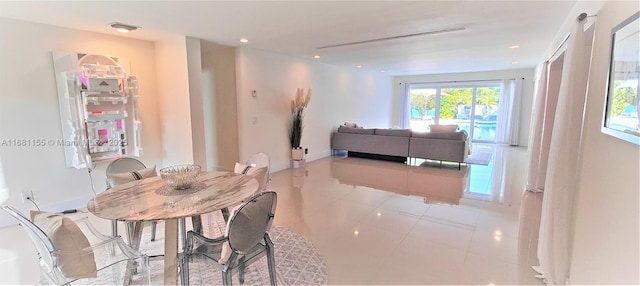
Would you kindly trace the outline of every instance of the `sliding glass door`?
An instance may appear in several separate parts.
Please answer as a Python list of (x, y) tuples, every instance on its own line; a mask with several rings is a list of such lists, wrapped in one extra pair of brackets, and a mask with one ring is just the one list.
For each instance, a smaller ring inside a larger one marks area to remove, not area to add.
[(418, 131), (428, 131), (429, 125), (437, 123), (435, 120), (436, 116), (436, 94), (438, 90), (434, 88), (412, 88), (409, 93), (411, 106), (410, 111), (410, 129)]
[(496, 142), (496, 128), (499, 114), (498, 110), (501, 86), (483, 86), (475, 88), (475, 99), (474, 104), (475, 108), (474, 125), (474, 131), (472, 134), (473, 141), (486, 142)]
[(498, 118), (498, 109), (501, 90), (501, 82), (482, 82), (478, 83), (444, 83), (422, 84), (411, 84), (409, 88), (411, 111), (410, 129), (418, 131), (427, 131), (430, 124), (457, 124), (460, 130), (466, 130), (472, 140), (478, 142), (496, 142), (496, 126)]

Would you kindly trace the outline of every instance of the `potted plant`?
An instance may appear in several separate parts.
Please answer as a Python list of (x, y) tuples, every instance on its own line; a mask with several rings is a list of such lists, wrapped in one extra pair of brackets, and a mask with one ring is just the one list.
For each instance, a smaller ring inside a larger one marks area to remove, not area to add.
[(291, 101), (291, 118), (289, 124), (289, 137), (290, 143), (292, 150), (292, 160), (300, 160), (304, 159), (304, 151), (300, 144), (301, 142), (302, 133), (304, 128), (303, 120), (304, 118), (304, 110), (308, 104), (310, 100), (311, 96), (311, 89), (309, 88), (305, 97), (303, 88), (298, 88), (297, 90), (295, 99)]

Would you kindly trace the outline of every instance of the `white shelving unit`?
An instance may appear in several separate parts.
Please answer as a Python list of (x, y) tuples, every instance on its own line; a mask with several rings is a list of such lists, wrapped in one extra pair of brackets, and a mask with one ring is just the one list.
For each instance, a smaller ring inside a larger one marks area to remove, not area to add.
[(138, 85), (136, 77), (126, 75), (121, 61), (106, 56), (61, 52), (54, 52), (53, 55), (56, 74), (63, 135), (58, 144), (64, 146), (67, 167), (80, 168), (88, 168), (96, 161), (112, 159), (124, 156), (142, 156), (142, 148), (140, 139), (142, 124), (139, 118), (138, 105)]

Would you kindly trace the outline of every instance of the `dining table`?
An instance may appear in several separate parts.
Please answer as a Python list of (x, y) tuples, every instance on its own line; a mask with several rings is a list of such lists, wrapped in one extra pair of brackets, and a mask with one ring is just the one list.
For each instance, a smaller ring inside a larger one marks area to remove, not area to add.
[(88, 211), (100, 218), (125, 222), (127, 226), (129, 243), (133, 248), (138, 249), (140, 245), (143, 222), (161, 220), (165, 220), (164, 253), (164, 285), (173, 285), (177, 284), (178, 264), (179, 224), (184, 245), (186, 234), (185, 218), (201, 215), (237, 205), (257, 192), (259, 188), (259, 183), (253, 176), (217, 171), (201, 172), (190, 188), (179, 190), (174, 189), (166, 184), (160, 177), (152, 177), (116, 186), (97, 195), (88, 202), (87, 207)]

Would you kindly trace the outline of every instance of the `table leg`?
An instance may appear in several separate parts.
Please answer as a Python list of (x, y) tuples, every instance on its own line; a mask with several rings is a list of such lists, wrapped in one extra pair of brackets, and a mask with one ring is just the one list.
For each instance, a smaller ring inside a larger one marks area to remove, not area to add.
[(179, 219), (180, 234), (180, 238), (182, 242), (182, 246), (181, 253), (179, 256), (180, 266), (179, 274), (181, 281), (181, 285), (189, 285), (189, 271), (188, 258), (186, 254), (187, 242), (187, 238), (186, 219), (184, 218)]
[(164, 285), (177, 285), (177, 272), (178, 268), (177, 261), (178, 235), (178, 219), (170, 219), (165, 221), (165, 238), (164, 261)]
[(132, 221), (128, 221), (127, 223), (126, 221), (127, 234), (128, 242), (131, 247), (136, 250), (140, 249), (139, 248), (142, 234), (143, 225), (143, 222), (139, 221), (133, 222)]
[[(136, 222), (126, 222), (127, 236), (129, 245), (134, 249), (138, 251), (139, 247), (142, 233), (143, 222), (138, 221)], [(128, 261), (125, 276), (125, 280), (123, 284), (125, 286), (130, 284), (131, 278), (134, 273), (137, 273), (137, 269), (138, 265), (132, 261)]]

